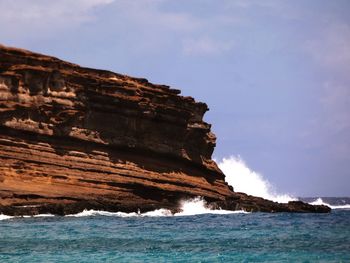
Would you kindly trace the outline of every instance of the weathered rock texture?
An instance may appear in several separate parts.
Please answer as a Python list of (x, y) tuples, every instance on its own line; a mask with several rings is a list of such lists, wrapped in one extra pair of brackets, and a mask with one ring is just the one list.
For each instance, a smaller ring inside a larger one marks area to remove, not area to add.
[(108, 71), (86, 68), (51, 57), (22, 50), (0, 46), (0, 213), (15, 215), (45, 213), (64, 214), (78, 212), (84, 209), (102, 209), (112, 211), (147, 211), (159, 208), (168, 208), (176, 211), (180, 199), (201, 196), (214, 206), (229, 209), (245, 209), (255, 211), (328, 211), (327, 207), (312, 207), (306, 208), (300, 204), (291, 206), (283, 205), (233, 192), (224, 180), (224, 175), (211, 158), (215, 145), (215, 137), (210, 130), (210, 125), (203, 121), (203, 115), (208, 109), (206, 104), (195, 102), (193, 98), (179, 96), (180, 90), (171, 89), (167, 86), (151, 84), (146, 79), (134, 78)]

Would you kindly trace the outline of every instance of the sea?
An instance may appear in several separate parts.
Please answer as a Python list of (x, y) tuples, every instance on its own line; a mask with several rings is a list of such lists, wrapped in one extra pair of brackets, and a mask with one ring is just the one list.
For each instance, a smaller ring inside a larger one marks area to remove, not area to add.
[(162, 209), (146, 213), (112, 213), (104, 211), (87, 210), (77, 214), (66, 216), (41, 215), (34, 217), (11, 217), (0, 214), (0, 262), (350, 262), (350, 198), (329, 198), (309, 197), (301, 200), (316, 204), (328, 204), (332, 209), (331, 213), (322, 214), (274, 213), (249, 213), (242, 211), (209, 210), (201, 198), (196, 198), (182, 203), (183, 212), (173, 215), (169, 211)]

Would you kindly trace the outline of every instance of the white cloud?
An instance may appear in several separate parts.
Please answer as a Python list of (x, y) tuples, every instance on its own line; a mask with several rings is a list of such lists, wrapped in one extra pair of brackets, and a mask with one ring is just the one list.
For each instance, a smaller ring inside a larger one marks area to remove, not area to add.
[(167, 1), (159, 0), (130, 1), (119, 0), (115, 2), (115, 7), (117, 11), (118, 9), (118, 14), (123, 16), (122, 18), (126, 20), (132, 24), (139, 26), (142, 28), (151, 28), (159, 30), (167, 30), (173, 32), (190, 32), (197, 29), (201, 26), (201, 21), (197, 19), (189, 14), (182, 12), (173, 12), (161, 10), (161, 5)]
[[(0, 24), (3, 28), (0, 32), (0, 38), (11, 43), (19, 43), (44, 39), (56, 39), (62, 41), (59, 37), (61, 32), (75, 32), (87, 23), (96, 19), (104, 19), (104, 17), (99, 17), (94, 10), (99, 7), (109, 6), (114, 12), (114, 17), (107, 12), (102, 12), (108, 16), (106, 21), (112, 35), (119, 31), (119, 36), (123, 36), (123, 43), (129, 43), (127, 48), (136, 54), (153, 53), (169, 50), (170, 46), (175, 47), (186, 55), (206, 55), (215, 56), (231, 50), (234, 44), (232, 40), (225, 41), (213, 37), (221, 27), (241, 23), (240, 17), (219, 14), (208, 17), (197, 16), (193, 13), (185, 10), (170, 10), (165, 8), (169, 2), (168, 0), (146, 0), (138, 1), (116, 0), (57, 0), (53, 1), (39, 0), (0, 0), (0, 10), (7, 10), (0, 17)], [(104, 32), (92, 32), (99, 38), (104, 38)]]
[(195, 38), (190, 38), (183, 40), (183, 50), (184, 54), (189, 55), (218, 55), (226, 52), (231, 50), (233, 47), (233, 41), (228, 41), (226, 42), (221, 40), (221, 41), (208, 37), (200, 37), (200, 38), (193, 39)]
[(273, 8), (285, 3), (281, 3), (281, 1), (271, 0), (263, 0), (265, 1), (257, 0), (229, 0), (225, 2), (225, 4), (227, 7), (238, 8), (242, 8), (246, 9), (258, 6), (267, 7), (271, 7)]
[(0, 0), (0, 6), (3, 11), (1, 19), (14, 22), (19, 20), (34, 19), (57, 18), (61, 18), (60, 20), (65, 20), (62, 18), (74, 19), (76, 18), (72, 17), (68, 17), (68, 15), (74, 15), (78, 17), (85, 16), (88, 11), (93, 8), (102, 5), (108, 4), (113, 2), (115, 0), (74, 0), (76, 1), (64, 0), (49, 1), (39, 0), (18, 0), (14, 1), (8, 0)]
[(39, 38), (41, 34), (45, 37), (51, 34), (55, 34), (57, 30), (68, 30), (77, 26), (93, 18), (92, 10), (97, 7), (112, 3), (115, 0), (76, 0), (72, 1), (68, 0), (57, 0), (53, 1), (39, 0), (18, 0), (14, 1), (10, 0), (0, 0), (0, 9), (2, 13), (0, 17), (1, 30), (0, 35), (3, 39), (25, 38), (34, 35)]

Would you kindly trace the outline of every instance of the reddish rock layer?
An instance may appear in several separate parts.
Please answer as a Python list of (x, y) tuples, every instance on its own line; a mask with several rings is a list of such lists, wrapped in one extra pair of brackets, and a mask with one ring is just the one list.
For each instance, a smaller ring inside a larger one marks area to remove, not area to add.
[(93, 201), (109, 204), (123, 210), (151, 209), (161, 206), (172, 206), (178, 199), (190, 196), (202, 196), (208, 199), (221, 200), (233, 193), (224, 181), (224, 176), (211, 159), (211, 155), (215, 145), (215, 137), (210, 131), (210, 125), (202, 121), (203, 114), (207, 111), (207, 104), (195, 102), (192, 98), (178, 96), (179, 91), (162, 85), (154, 85), (143, 79), (133, 78), (107, 71), (84, 68), (50, 57), (18, 49), (2, 47), (0, 49), (0, 160), (2, 164), (0, 168), (0, 192), (2, 205), (36, 205), (46, 203), (69, 203)]
[[(0, 213), (13, 214), (32, 214), (48, 212), (62, 214), (77, 212), (86, 208), (103, 209), (113, 211), (145, 211), (161, 208), (177, 209), (178, 200), (185, 198), (201, 196), (214, 205), (233, 209), (246, 207), (257, 212), (261, 206), (257, 204), (255, 199), (234, 193), (224, 180), (224, 176), (211, 157), (215, 144), (215, 137), (210, 131), (210, 125), (203, 121), (203, 115), (208, 109), (206, 104), (195, 102), (193, 98), (179, 96), (180, 90), (171, 89), (167, 86), (151, 84), (146, 79), (134, 78), (107, 71), (86, 68), (51, 57), (22, 50), (0, 46)], [(270, 208), (275, 203), (269, 202)]]

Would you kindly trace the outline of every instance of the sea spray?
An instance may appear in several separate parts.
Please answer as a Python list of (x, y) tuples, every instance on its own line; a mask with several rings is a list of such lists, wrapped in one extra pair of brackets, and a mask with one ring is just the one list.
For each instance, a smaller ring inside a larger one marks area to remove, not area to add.
[(235, 211), (216, 209), (214, 210), (207, 207), (207, 205), (204, 199), (200, 197), (196, 197), (196, 198), (188, 200), (181, 202), (181, 212), (174, 214), (176, 216), (187, 216), (203, 214), (223, 214), (244, 213), (249, 213), (241, 210)]
[(226, 176), (225, 181), (233, 187), (236, 192), (243, 192), (252, 195), (257, 196), (274, 201), (282, 203), (286, 203), (289, 201), (296, 200), (298, 199), (286, 194), (277, 194), (270, 182), (262, 177), (262, 175), (250, 169), (246, 164), (243, 159), (239, 156), (231, 156), (227, 158), (223, 158), (221, 161), (217, 161), (219, 166)]
[(332, 209), (350, 209), (350, 204), (338, 205), (334, 205), (327, 203), (322, 200), (322, 198), (317, 198), (315, 201), (311, 202), (310, 203), (310, 204), (315, 205), (325, 205), (331, 208)]

